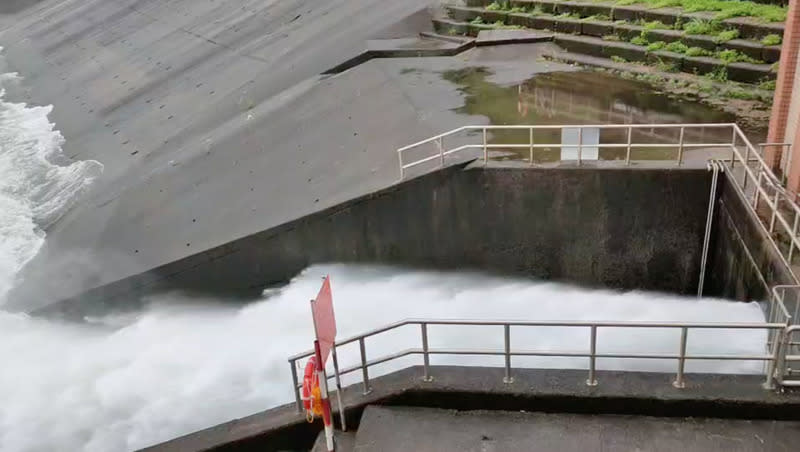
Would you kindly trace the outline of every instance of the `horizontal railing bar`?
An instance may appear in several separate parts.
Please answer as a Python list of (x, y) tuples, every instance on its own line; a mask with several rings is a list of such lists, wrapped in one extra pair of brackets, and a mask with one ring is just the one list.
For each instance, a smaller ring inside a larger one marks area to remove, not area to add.
[(397, 152), (403, 152), (409, 149), (438, 140), (439, 138), (443, 138), (448, 136), (470, 128), (470, 126), (463, 126), (426, 139), (410, 145), (399, 148)]
[[(780, 323), (685, 323), (645, 322), (574, 322), (552, 321), (512, 321), (490, 320), (451, 320), (407, 319), (336, 342), (337, 347), (352, 343), (364, 338), (372, 336), (407, 325), (417, 325), (421, 324), (447, 326), (499, 326), (560, 327), (589, 328), (593, 326), (599, 328), (660, 328), (717, 329), (773, 329), (777, 330), (784, 329), (787, 325)], [(311, 356), (314, 352), (310, 350), (290, 357), (289, 362)]]
[(666, 124), (577, 124), (555, 125), (469, 125), (460, 127), (455, 131), (466, 130), (481, 130), (485, 129), (489, 130), (500, 129), (521, 129), (525, 130), (530, 129), (561, 129), (588, 128), (611, 129), (625, 129), (630, 128), (634, 129), (651, 128), (661, 129), (700, 128), (717, 128), (736, 127), (736, 123), (716, 123)]
[(714, 123), (712, 124), (630, 124), (626, 125), (616, 124), (570, 125), (489, 125), (481, 126), (469, 125), (460, 127), (400, 148), (399, 147), (398, 152), (402, 152), (438, 140), (465, 130), (550, 130), (567, 128), (572, 129), (579, 128), (583, 129), (588, 128), (611, 129), (640, 129), (644, 128), (657, 129), (703, 128), (722, 128), (736, 126), (732, 123)]
[[(508, 354), (512, 356), (533, 356), (562, 357), (566, 358), (573, 357), (580, 357), (582, 358), (594, 356), (598, 358), (648, 359), (663, 359), (672, 360), (681, 358), (679, 354), (649, 354), (597, 353), (593, 355), (588, 352), (554, 351), (510, 351)], [(772, 355), (690, 355), (686, 354), (683, 359), (692, 360), (734, 360), (757, 361), (768, 361), (772, 359)], [(505, 351), (500, 350), (444, 349), (429, 349), (428, 354), (449, 355), (469, 355), (502, 356), (506, 355)]]
[[(649, 148), (677, 148), (681, 146), (680, 143), (669, 144), (661, 143), (632, 143), (629, 145), (625, 143), (618, 144), (614, 143), (584, 143), (580, 146), (576, 143), (541, 143), (532, 145), (528, 144), (501, 144), (496, 143), (492, 144), (487, 144), (485, 148), (521, 148), (528, 149), (532, 147), (535, 149), (542, 148), (576, 148), (580, 147), (585, 149), (588, 148), (625, 148), (629, 147), (634, 148), (638, 147)], [(730, 144), (719, 144), (713, 143), (711, 144), (682, 144), (684, 148), (689, 147), (700, 148), (723, 147), (728, 148)], [(483, 148), (483, 145), (465, 145), (460, 148)]]

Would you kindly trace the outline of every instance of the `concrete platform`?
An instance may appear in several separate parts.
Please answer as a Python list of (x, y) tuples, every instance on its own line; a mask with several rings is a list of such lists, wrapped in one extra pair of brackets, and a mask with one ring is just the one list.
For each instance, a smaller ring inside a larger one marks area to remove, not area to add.
[[(371, 392), (365, 395), (361, 384), (346, 387), (342, 395), (349, 428), (357, 428), (365, 407), (375, 404), (470, 410), (531, 411), (555, 413), (592, 414), (615, 414), (666, 417), (711, 417), (733, 419), (748, 419), (800, 421), (800, 393), (781, 394), (761, 388), (762, 377), (753, 375), (687, 375), (686, 389), (676, 389), (670, 384), (675, 375), (654, 373), (598, 371), (599, 386), (586, 386), (586, 370), (528, 369), (513, 370), (514, 384), (503, 384), (503, 369), (449, 366), (432, 366), (433, 381), (425, 383), (421, 366), (414, 366), (370, 380)], [(148, 452), (251, 450), (263, 451), (310, 448), (322, 426), (320, 421), (310, 425), (292, 403), (213, 427), (144, 449)]]
[(490, 411), (460, 411), (409, 407), (390, 407), (370, 406), (365, 409), (356, 439), (355, 452), (398, 452), (412, 450), (420, 452), (458, 451), (463, 452), (512, 451), (550, 452), (619, 451), (679, 451), (690, 452), (725, 451), (786, 451), (795, 450), (800, 439), (800, 422), (732, 420), (693, 418), (666, 418), (634, 416), (593, 415)]

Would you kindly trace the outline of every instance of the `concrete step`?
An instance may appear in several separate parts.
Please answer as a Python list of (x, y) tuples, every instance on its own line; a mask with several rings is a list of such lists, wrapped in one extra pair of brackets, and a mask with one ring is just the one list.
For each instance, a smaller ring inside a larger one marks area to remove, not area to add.
[[(334, 432), (335, 448), (335, 452), (353, 452), (355, 449), (356, 432), (351, 431), (345, 432), (337, 430)], [(311, 450), (311, 452), (327, 452), (327, 448), (324, 430), (319, 433)]]
[[(508, 2), (510, 7), (524, 7), (528, 11), (535, 10), (540, 13), (556, 15), (578, 15), (582, 17), (595, 16), (599, 15), (607, 17), (612, 21), (653, 21), (657, 20), (668, 25), (672, 25), (679, 21), (685, 23), (695, 19), (704, 20), (714, 20), (716, 13), (710, 11), (686, 12), (679, 8), (655, 8), (646, 4), (618, 5), (613, 2), (545, 0), (512, 0)], [(738, 29), (742, 38), (760, 39), (769, 34), (783, 35), (784, 26), (782, 22), (765, 23), (749, 17), (734, 17), (720, 21), (724, 27)], [(466, 6), (476, 8), (483, 9), (490, 5), (495, 0), (466, 0)]]
[(800, 438), (800, 422), (784, 421), (756, 421), (725, 419), (681, 418), (662, 418), (638, 416), (554, 414), (496, 411), (460, 411), (425, 408), (369, 406), (364, 411), (355, 442), (355, 452), (404, 452), (410, 450), (421, 452), (440, 452), (444, 451), (475, 452), (483, 451), (579, 452), (601, 450), (628, 451), (679, 451), (684, 452), (729, 451), (733, 450), (760, 451), (794, 450)]
[[(450, 18), (463, 23), (468, 23), (480, 16), (485, 27), (499, 21), (509, 25), (542, 30), (552, 30), (557, 32), (586, 35), (596, 37), (617, 36), (626, 41), (644, 34), (649, 42), (662, 41), (668, 43), (680, 41), (690, 47), (698, 47), (711, 52), (722, 50), (735, 50), (744, 54), (751, 58), (769, 63), (779, 61), (781, 46), (766, 46), (757, 40), (735, 39), (719, 42), (715, 36), (705, 35), (690, 35), (681, 30), (644, 28), (637, 19), (618, 21), (614, 21), (609, 17), (591, 15), (596, 10), (588, 8), (572, 11), (576, 16), (563, 16), (552, 14), (513, 13), (499, 10), (490, 11), (481, 8), (450, 5), (445, 8)], [(571, 4), (575, 2), (564, 2), (559, 5)], [(472, 24), (477, 30), (477, 24)], [(667, 21), (667, 25), (672, 23)]]

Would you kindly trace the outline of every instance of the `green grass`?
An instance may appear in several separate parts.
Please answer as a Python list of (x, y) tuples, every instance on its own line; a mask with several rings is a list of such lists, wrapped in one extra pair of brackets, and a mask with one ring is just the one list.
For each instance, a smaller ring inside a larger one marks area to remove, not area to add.
[(671, 27), (657, 20), (651, 21), (638, 20), (635, 24), (641, 26), (646, 30), (666, 29), (670, 29)]
[(716, 13), (715, 18), (719, 20), (735, 17), (743, 17), (747, 16), (756, 18), (768, 22), (778, 22), (785, 21), (787, 12), (787, 8), (782, 6), (765, 4), (761, 4), (749, 1), (711, 0), (620, 0), (615, 3), (619, 5), (642, 4), (646, 4), (653, 7), (679, 7), (688, 12), (707, 11)]
[(581, 15), (578, 13), (572, 13), (566, 12), (555, 16), (556, 18), (561, 19), (581, 19)]
[(627, 60), (624, 58), (616, 55), (612, 55), (610, 58), (613, 62), (620, 63), (627, 63)]
[(692, 57), (709, 56), (713, 55), (713, 53), (705, 49), (698, 47), (690, 47), (684, 52), (686, 56)]
[(729, 29), (718, 32), (714, 38), (715, 43), (722, 43), (738, 38), (739, 34), (738, 29)]
[(613, 34), (609, 34), (611, 35), (605, 35), (601, 38), (605, 41), (613, 41), (617, 42), (622, 41), (622, 40), (619, 35)]
[(657, 41), (651, 43), (647, 45), (647, 51), (650, 52), (661, 50), (665, 48), (667, 44), (663, 41)]
[(776, 45), (780, 45), (782, 42), (782, 38), (780, 35), (776, 34), (770, 34), (768, 35), (763, 37), (761, 41), (762, 44), (768, 46)]
[(649, 42), (646, 37), (644, 33), (643, 33), (638, 36), (636, 36), (629, 41), (632, 44), (644, 46), (649, 44)]
[(725, 96), (736, 99), (751, 100), (760, 100), (761, 96), (757, 92), (738, 87), (734, 87), (725, 91), (724, 94)]
[(470, 24), (476, 25), (480, 25), (484, 24), (484, 22), (481, 16), (476, 16), (471, 22), (470, 20)]
[(489, 11), (498, 11), (510, 9), (508, 7), (508, 2), (499, 3), (495, 1), (496, 2), (490, 3), (492, 4), (487, 5), (485, 9)]
[(675, 41), (670, 43), (665, 46), (665, 50), (672, 52), (679, 53), (685, 53), (689, 48), (687, 45), (679, 41)]
[(726, 67), (719, 67), (711, 72), (703, 76), (712, 81), (721, 82), (728, 82), (728, 75)]
[(655, 65), (656, 69), (663, 72), (678, 72), (678, 69), (675, 63), (662, 61), (663, 60), (659, 60)]
[(687, 34), (698, 35), (706, 35), (715, 34), (719, 32), (720, 24), (715, 21), (711, 21), (695, 19), (682, 25), (683, 29)]
[(512, 7), (509, 11), (509, 13), (523, 13), (523, 14), (528, 12), (527, 8), (523, 6), (524, 7)]
[(776, 80), (766, 80), (764, 81), (763, 81), (758, 85), (760, 89), (774, 91), (776, 87)]
[(458, 31), (456, 28), (452, 27), (451, 27), (447, 30), (447, 34), (451, 36), (454, 36), (460, 33)]
[(741, 62), (759, 64), (764, 62), (754, 59), (736, 50), (732, 49), (727, 49), (718, 52), (713, 56), (727, 63)]

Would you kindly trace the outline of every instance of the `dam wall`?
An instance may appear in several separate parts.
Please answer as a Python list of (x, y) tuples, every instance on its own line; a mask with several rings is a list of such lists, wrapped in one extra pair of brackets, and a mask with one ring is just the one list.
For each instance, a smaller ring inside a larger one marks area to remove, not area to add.
[(680, 169), (600, 169), (578, 168), (540, 169), (459, 165), (431, 173), (191, 256), (138, 275), (96, 289), (44, 310), (78, 314), (89, 309), (128, 306), (150, 292), (173, 290), (234, 296), (254, 296), (267, 286), (286, 281), (310, 264), (326, 262), (380, 263), (443, 269), (474, 269), (605, 288), (648, 290), (690, 294), (696, 291), (710, 185), (710, 173), (704, 170)]

